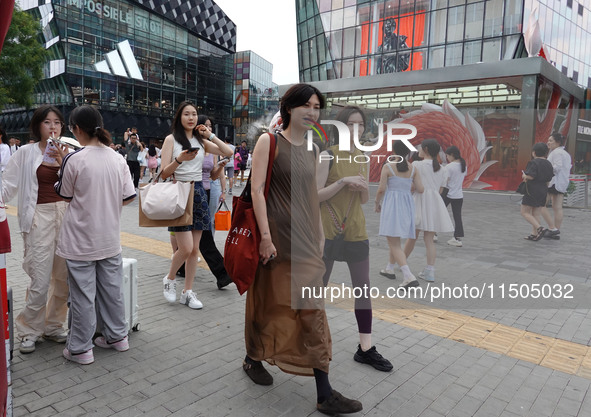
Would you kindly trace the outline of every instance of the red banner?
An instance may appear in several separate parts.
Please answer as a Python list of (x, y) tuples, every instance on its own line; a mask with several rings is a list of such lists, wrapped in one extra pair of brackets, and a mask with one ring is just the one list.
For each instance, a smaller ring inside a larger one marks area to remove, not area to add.
[(13, 10), (15, 2), (14, 0), (0, 0), (0, 53), (2, 48), (12, 17)]

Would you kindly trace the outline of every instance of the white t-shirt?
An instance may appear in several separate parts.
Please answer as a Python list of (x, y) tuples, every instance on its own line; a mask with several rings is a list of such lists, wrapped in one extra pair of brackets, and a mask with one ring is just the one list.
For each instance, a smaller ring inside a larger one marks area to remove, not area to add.
[(56, 252), (60, 256), (68, 260), (91, 261), (109, 258), (121, 253), (120, 238), (120, 220), (123, 201), (133, 198), (136, 194), (127, 163), (118, 153), (106, 146), (88, 146), (66, 156), (62, 164), (59, 180), (55, 185), (56, 192), (64, 198), (71, 199), (63, 220)]
[(550, 188), (553, 184), (556, 190), (562, 193), (565, 193), (569, 184), (569, 178), (572, 162), (570, 155), (566, 151), (563, 145), (551, 151), (547, 159), (553, 165), (554, 176), (549, 183)]
[(454, 161), (444, 166), (445, 173), (447, 177), (447, 188), (449, 189), (447, 197), (451, 199), (462, 199), (463, 197), (462, 185), (467, 171), (463, 172), (461, 170), (461, 161)]

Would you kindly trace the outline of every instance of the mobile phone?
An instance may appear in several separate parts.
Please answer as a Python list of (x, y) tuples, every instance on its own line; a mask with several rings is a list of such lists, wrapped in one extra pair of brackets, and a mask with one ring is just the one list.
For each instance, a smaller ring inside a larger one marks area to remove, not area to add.
[(225, 158), (220, 159), (217, 164), (220, 165), (230, 160), (229, 159), (228, 157), (227, 157), (223, 157)]
[(188, 152), (198, 152), (199, 150), (199, 148), (197, 147), (192, 147), (188, 149)]
[(55, 158), (50, 156), (49, 152), (57, 148), (51, 139), (49, 139), (46, 146), (45, 151), (43, 155), (43, 161), (47, 163), (53, 164), (57, 162)]

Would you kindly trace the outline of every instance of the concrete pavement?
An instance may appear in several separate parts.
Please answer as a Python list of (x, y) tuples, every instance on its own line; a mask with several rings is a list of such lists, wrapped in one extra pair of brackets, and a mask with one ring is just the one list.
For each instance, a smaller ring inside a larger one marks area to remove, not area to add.
[[(497, 290), (492, 298), (441, 300), (433, 304), (420, 300), (379, 298), (374, 301), (373, 340), (381, 354), (392, 361), (395, 370), (386, 374), (352, 360), (359, 339), (351, 299), (339, 299), (327, 308), (333, 341), (333, 358), (330, 375), (332, 386), (347, 396), (359, 399), (365, 408), (360, 415), (377, 416), (591, 416), (591, 319), (588, 294), (591, 276), (591, 211), (566, 209), (561, 240), (525, 241), (531, 229), (520, 216), (517, 195), (480, 192), (466, 194), (463, 210), (466, 234), (462, 249), (446, 245), (449, 235), (439, 236), (436, 281), (454, 288), (492, 286)], [(69, 363), (61, 355), (62, 346), (49, 341), (39, 344), (34, 354), (20, 355), (16, 340), (13, 367), (14, 416), (316, 416), (314, 380), (285, 374), (267, 365), (276, 382), (270, 387), (255, 386), (240, 368), (244, 355), (243, 332), (244, 297), (239, 296), (233, 285), (219, 292), (212, 275), (205, 269), (199, 269), (194, 287), (205, 308), (197, 312), (180, 305), (167, 303), (162, 296), (161, 279), (167, 272), (171, 253), (166, 230), (137, 227), (137, 202), (124, 208), (122, 234), (123, 256), (138, 259), (141, 330), (130, 335), (131, 349), (123, 354), (95, 347), (95, 363), (86, 367)], [(399, 282), (378, 275), (387, 260), (387, 243), (377, 235), (379, 217), (373, 213), (373, 203), (365, 206), (370, 239), (372, 284), (383, 294)], [(16, 316), (22, 307), (28, 278), (22, 270), (22, 243), (13, 209), (8, 216), (13, 238), (13, 252), (7, 256), (8, 283), (13, 289)], [(521, 283), (531, 290), (532, 284), (573, 286), (574, 298), (557, 300), (522, 297), (501, 299), (497, 288), (502, 284)], [(425, 265), (424, 246), (420, 240), (408, 263), (416, 275)], [(351, 285), (346, 266), (337, 263), (331, 281), (336, 285)], [(216, 239), (221, 250), (226, 233), (216, 232)]]

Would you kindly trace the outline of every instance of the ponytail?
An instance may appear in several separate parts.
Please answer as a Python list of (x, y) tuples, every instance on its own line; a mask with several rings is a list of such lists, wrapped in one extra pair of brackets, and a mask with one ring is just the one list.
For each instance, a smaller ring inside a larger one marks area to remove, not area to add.
[(99, 141), (106, 146), (110, 145), (112, 141), (110, 133), (104, 129), (102, 116), (98, 110), (93, 107), (87, 105), (83, 105), (73, 109), (69, 117), (70, 125), (77, 126), (90, 137), (97, 137)]
[(463, 157), (461, 157), (460, 150), (455, 146), (451, 146), (447, 148), (445, 152), (447, 155), (451, 155), (454, 159), (459, 161), (461, 165), (461, 171), (462, 173), (466, 172), (466, 163)]
[(103, 145), (108, 146), (112, 143), (112, 139), (110, 134), (108, 131), (103, 128), (99, 126), (98, 125), (95, 129), (95, 134), (94, 134)]
[(441, 147), (438, 142), (434, 139), (426, 139), (421, 143), (421, 147), (425, 153), (426, 153), (432, 158), (433, 164), (433, 171), (435, 172), (439, 171), (441, 167), (438, 159), (438, 155)]

